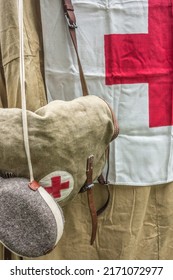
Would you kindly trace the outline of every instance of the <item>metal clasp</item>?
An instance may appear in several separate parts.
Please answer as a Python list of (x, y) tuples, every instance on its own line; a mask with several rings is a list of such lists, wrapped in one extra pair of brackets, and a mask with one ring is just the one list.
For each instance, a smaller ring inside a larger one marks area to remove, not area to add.
[(91, 188), (95, 185), (93, 184), (88, 184), (90, 185), (86, 184), (80, 189), (80, 193), (82, 193), (88, 190), (89, 189), (93, 189)]
[(77, 28), (77, 27), (76, 23), (72, 22), (74, 23), (70, 23), (70, 20), (67, 14), (65, 14), (65, 16), (68, 26), (73, 29)]
[(90, 189), (95, 185), (93, 183), (85, 186), (86, 190), (89, 189)]

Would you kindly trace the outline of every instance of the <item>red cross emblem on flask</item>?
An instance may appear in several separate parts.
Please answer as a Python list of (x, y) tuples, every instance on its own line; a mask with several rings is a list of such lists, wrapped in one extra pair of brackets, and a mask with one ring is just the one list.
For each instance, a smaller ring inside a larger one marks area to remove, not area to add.
[(70, 184), (70, 182), (69, 181), (63, 182), (61, 182), (61, 176), (56, 176), (51, 178), (51, 186), (45, 187), (45, 190), (55, 198), (60, 198), (61, 196), (61, 190), (68, 189)]

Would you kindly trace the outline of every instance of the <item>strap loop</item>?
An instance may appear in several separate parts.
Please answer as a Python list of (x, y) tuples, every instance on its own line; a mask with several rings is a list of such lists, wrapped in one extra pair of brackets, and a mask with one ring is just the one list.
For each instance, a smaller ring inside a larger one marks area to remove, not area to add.
[(74, 9), (72, 4), (70, 0), (65, 0), (63, 1), (64, 3), (64, 11), (67, 22), (69, 27), (72, 28), (77, 28), (76, 22), (76, 18), (74, 13)]

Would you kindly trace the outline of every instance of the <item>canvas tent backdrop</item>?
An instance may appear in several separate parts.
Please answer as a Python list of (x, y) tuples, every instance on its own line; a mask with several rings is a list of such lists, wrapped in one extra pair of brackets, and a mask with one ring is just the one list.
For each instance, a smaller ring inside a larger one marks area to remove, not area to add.
[[(173, 259), (172, 243), (173, 216), (172, 149), (172, 55), (172, 29), (173, 17), (172, 1), (164, 0), (123, 1), (91, 0), (73, 0), (78, 26), (77, 33), (79, 52), (86, 77), (90, 93), (98, 95), (106, 99), (113, 108), (119, 121), (120, 131), (119, 139), (111, 146), (110, 178), (111, 183), (110, 188), (111, 200), (106, 210), (99, 218), (97, 236), (94, 245), (90, 246), (91, 223), (86, 194), (79, 194), (64, 210), (66, 221), (64, 235), (56, 249), (42, 259)], [(49, 101), (56, 99), (70, 100), (81, 95), (80, 84), (76, 59), (62, 11), (61, 1), (51, 0), (40, 1), (43, 36), (46, 90)], [(103, 204), (108, 195), (98, 184), (95, 189), (95, 198), (97, 207)]]

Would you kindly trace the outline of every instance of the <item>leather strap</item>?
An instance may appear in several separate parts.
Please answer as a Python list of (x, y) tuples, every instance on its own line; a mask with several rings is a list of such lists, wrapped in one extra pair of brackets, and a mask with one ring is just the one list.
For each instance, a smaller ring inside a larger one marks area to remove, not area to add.
[(98, 182), (102, 185), (106, 187), (108, 195), (107, 199), (104, 205), (98, 210), (97, 211), (97, 216), (99, 216), (102, 212), (103, 214), (103, 212), (107, 207), (109, 203), (110, 197), (110, 192), (108, 187), (109, 183), (108, 184), (107, 177), (108, 173), (107, 171), (106, 180), (105, 182), (104, 178), (102, 174), (98, 177)]
[(97, 225), (97, 213), (94, 200), (93, 189), (92, 189), (94, 185), (93, 182), (93, 168), (94, 156), (92, 155), (87, 159), (86, 176), (87, 178), (85, 183), (83, 187), (81, 188), (80, 193), (87, 191), (88, 203), (90, 211), (92, 222), (92, 231), (90, 244), (92, 245), (96, 237)]
[[(110, 195), (109, 190), (107, 184), (108, 183), (104, 181), (102, 184), (107, 186), (108, 196), (108, 198), (106, 202), (102, 208), (97, 211), (95, 205), (94, 201), (94, 197), (92, 187), (94, 186), (93, 181), (93, 164), (94, 158), (92, 155), (87, 159), (87, 163), (86, 176), (87, 177), (85, 185), (81, 188), (80, 192), (84, 192), (87, 191), (88, 202), (90, 210), (92, 222), (92, 227), (91, 242), (90, 240), (91, 245), (92, 245), (96, 237), (97, 225), (97, 217), (104, 211), (107, 206), (109, 202)], [(74, 9), (71, 0), (62, 0), (63, 4), (65, 17), (68, 25), (70, 34), (74, 47), (77, 57), (80, 79), (82, 88), (83, 96), (87, 96), (88, 94), (88, 90), (81, 63), (79, 58), (77, 42), (76, 33), (75, 29), (77, 28), (76, 22), (76, 18), (74, 13)], [(117, 136), (118, 132), (117, 124), (114, 119), (115, 131), (113, 139)]]
[(76, 18), (74, 13), (74, 9), (71, 0), (62, 0), (63, 2), (65, 18), (66, 18), (69, 29), (70, 34), (74, 47), (77, 57), (80, 78), (83, 95), (83, 96), (87, 96), (88, 94), (88, 90), (86, 82), (83, 71), (79, 56), (78, 52), (77, 41), (75, 29), (77, 28), (76, 22)]
[(87, 191), (88, 203), (91, 215), (92, 223), (92, 231), (90, 244), (92, 245), (94, 242), (96, 237), (97, 227), (97, 223), (98, 217), (106, 208), (109, 202), (110, 198), (110, 191), (109, 193), (107, 178), (106, 181), (105, 181), (102, 174), (99, 176), (98, 181), (100, 184), (106, 186), (108, 194), (108, 197), (104, 205), (98, 210), (96, 210), (94, 199), (93, 189), (92, 189), (94, 185), (93, 182), (93, 170), (94, 156), (92, 155), (87, 159), (87, 163), (86, 174), (87, 178), (85, 183), (83, 187), (81, 188), (80, 193)]
[(97, 214), (98, 216), (105, 210), (108, 205), (110, 198), (110, 192), (108, 187), (109, 185), (108, 179), (109, 171), (109, 156), (110, 152), (109, 145), (106, 150), (107, 166), (107, 170), (105, 180), (103, 174), (101, 174), (98, 178), (98, 182), (102, 185), (106, 187), (107, 189), (108, 196), (106, 201), (104, 205), (98, 210), (97, 209)]
[(92, 154), (89, 158), (88, 156), (87, 163), (86, 174), (87, 178), (86, 182), (85, 187), (87, 191), (88, 202), (90, 210), (92, 221), (92, 231), (90, 244), (92, 245), (96, 237), (97, 225), (97, 213), (94, 201), (93, 189), (91, 188), (94, 186), (93, 181), (93, 167), (94, 157)]

